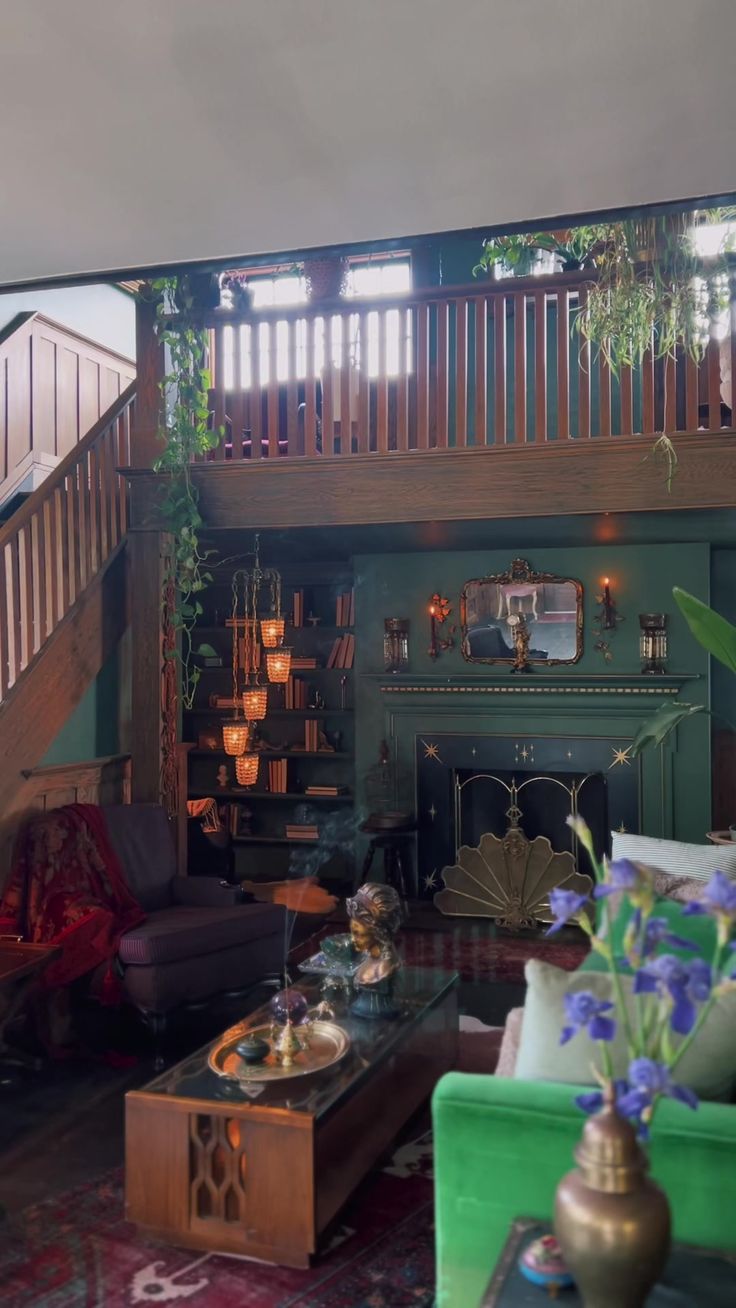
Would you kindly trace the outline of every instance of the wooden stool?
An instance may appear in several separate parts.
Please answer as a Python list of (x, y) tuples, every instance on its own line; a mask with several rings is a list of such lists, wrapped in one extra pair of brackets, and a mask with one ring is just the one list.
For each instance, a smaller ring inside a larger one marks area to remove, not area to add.
[(404, 828), (378, 833), (366, 823), (360, 829), (372, 834), (362, 867), (362, 882), (370, 880), (370, 872), (375, 854), (382, 852), (385, 884), (392, 886), (398, 893), (406, 910), (408, 899), (408, 890), (411, 867), (410, 839), (413, 828)]

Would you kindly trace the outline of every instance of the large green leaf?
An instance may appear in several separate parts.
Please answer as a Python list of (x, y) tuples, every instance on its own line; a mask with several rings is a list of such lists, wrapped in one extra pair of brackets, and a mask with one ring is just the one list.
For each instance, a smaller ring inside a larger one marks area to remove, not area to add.
[(673, 595), (695, 638), (709, 653), (736, 674), (736, 627), (700, 600), (678, 587), (673, 587)]
[(671, 731), (687, 718), (705, 710), (703, 705), (692, 705), (681, 702), (665, 702), (656, 711), (641, 727), (634, 741), (631, 751), (632, 757), (636, 757), (648, 746), (661, 744)]

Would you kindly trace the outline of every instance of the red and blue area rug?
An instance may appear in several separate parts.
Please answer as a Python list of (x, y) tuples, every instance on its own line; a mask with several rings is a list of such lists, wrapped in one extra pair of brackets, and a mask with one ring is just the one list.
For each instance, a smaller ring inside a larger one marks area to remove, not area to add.
[(312, 1269), (302, 1271), (278, 1268), (247, 1259), (193, 1253), (147, 1242), (124, 1220), (122, 1168), (94, 1182), (33, 1207), (0, 1224), (0, 1302), (4, 1308), (137, 1308), (157, 1303), (198, 1308), (430, 1308), (434, 1298), (434, 1247), (430, 1133), (402, 1144), (385, 1167), (370, 1174), (341, 1215)]

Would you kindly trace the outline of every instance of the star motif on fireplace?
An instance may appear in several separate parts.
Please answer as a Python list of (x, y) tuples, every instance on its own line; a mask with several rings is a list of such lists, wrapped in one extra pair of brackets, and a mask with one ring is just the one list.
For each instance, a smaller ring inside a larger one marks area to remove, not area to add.
[(436, 888), (438, 884), (437, 877), (437, 867), (431, 873), (424, 878), (424, 890), (431, 890)]
[(434, 823), (437, 811), (433, 803), (428, 811), (431, 818)]
[(434, 743), (428, 743), (422, 739), (421, 742), (425, 750), (424, 758), (441, 762), (438, 745)]
[(520, 753), (522, 760), (527, 761), (529, 757), (529, 751), (526, 746), (523, 746)]
[(621, 749), (611, 746), (614, 757), (610, 765), (608, 770), (618, 765), (630, 765), (631, 761), (630, 757), (631, 747)]
[(627, 831), (627, 829), (622, 821), (617, 829), (616, 829), (619, 834), (625, 834)]

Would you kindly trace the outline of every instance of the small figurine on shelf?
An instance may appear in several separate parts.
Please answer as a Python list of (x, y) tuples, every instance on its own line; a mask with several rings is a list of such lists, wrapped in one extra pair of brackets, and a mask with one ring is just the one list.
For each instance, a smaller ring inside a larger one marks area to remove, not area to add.
[(354, 945), (365, 956), (354, 976), (354, 983), (360, 990), (351, 1011), (360, 1016), (379, 1018), (393, 1016), (398, 1012), (392, 997), (394, 976), (402, 964), (395, 943), (395, 937), (401, 925), (402, 915), (401, 903), (397, 892), (392, 886), (368, 882), (361, 886), (353, 897), (346, 899), (346, 906)]
[(335, 752), (335, 746), (330, 743), (324, 730), (321, 727), (318, 731), (318, 752)]
[(524, 673), (529, 671), (529, 655), (530, 633), (524, 617), (520, 614), (510, 614), (507, 620), (512, 632), (514, 655), (514, 662), (511, 671), (515, 673)]
[(229, 775), (227, 767), (224, 764), (219, 767), (216, 775), (217, 785), (222, 789), (228, 788), (229, 782)]

